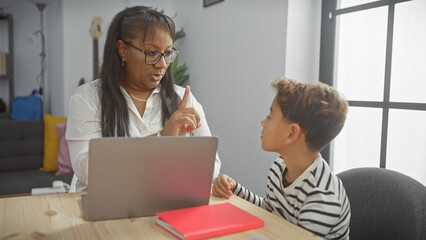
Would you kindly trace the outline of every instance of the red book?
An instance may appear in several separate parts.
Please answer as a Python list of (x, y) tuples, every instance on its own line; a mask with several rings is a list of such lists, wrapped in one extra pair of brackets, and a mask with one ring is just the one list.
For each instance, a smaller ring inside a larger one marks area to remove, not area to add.
[(221, 204), (206, 205), (163, 212), (155, 214), (159, 217), (156, 222), (157, 224), (177, 237), (181, 239), (191, 240), (208, 238), (247, 230), (257, 228), (264, 227), (264, 221), (243, 210), (229, 203), (223, 203)]

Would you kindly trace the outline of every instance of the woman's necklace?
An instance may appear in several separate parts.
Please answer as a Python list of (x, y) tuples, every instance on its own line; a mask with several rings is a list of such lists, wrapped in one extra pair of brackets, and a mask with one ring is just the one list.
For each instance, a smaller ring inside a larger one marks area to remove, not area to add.
[(137, 97), (130, 93), (130, 96), (134, 99), (141, 102), (147, 102), (147, 99), (142, 99)]

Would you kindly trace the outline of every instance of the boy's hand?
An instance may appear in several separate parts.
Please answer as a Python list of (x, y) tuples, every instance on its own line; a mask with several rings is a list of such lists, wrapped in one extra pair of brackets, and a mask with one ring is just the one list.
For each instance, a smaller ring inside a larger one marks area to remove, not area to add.
[(217, 177), (214, 183), (212, 190), (212, 192), (214, 196), (228, 198), (233, 195), (233, 192), (236, 186), (236, 181), (225, 174), (222, 174), (218, 177)]

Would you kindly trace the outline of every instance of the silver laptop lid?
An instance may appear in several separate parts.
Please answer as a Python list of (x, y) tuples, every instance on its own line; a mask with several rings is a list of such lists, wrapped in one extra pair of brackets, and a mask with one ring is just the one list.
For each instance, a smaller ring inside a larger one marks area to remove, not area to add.
[(208, 204), (209, 200), (218, 141), (218, 137), (146, 137), (144, 138), (103, 138), (90, 140), (89, 147), (89, 167), (86, 218), (90, 220), (98, 220), (146, 216), (153, 216), (157, 212)]

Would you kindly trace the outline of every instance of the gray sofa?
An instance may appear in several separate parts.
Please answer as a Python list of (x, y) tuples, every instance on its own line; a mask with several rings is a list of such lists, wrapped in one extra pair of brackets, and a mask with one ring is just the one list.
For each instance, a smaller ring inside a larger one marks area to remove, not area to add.
[(43, 153), (44, 129), (43, 120), (25, 121), (0, 120), (0, 195), (6, 195), (26, 193), (31, 193), (32, 188), (52, 187), (53, 180), (60, 180), (70, 184), (73, 174), (68, 174), (57, 176), (53, 173), (46, 172), (39, 170), (43, 163)]

